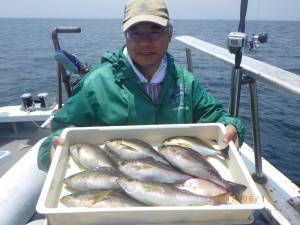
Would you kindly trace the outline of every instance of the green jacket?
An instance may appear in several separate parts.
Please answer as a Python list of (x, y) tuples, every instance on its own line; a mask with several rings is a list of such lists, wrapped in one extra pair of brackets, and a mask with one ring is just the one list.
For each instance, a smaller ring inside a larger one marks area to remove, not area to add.
[(231, 117), (213, 97), (201, 87), (196, 77), (185, 69), (175, 64), (172, 55), (167, 55), (168, 62), (167, 73), (161, 89), (158, 103), (155, 104), (147, 94), (124, 55), (120, 52), (119, 54), (109, 53), (103, 56), (101, 64), (97, 65), (93, 69), (79, 84), (76, 88), (73, 94), (56, 114), (52, 122), (52, 132), (39, 148), (38, 161), (38, 165), (40, 169), (47, 171), (50, 165), (50, 149), (52, 137), (60, 134), (63, 128), (71, 126), (93, 126), (134, 125), (161, 124), (200, 123), (215, 122), (219, 122), (225, 125), (232, 124), (237, 128), (240, 142), (243, 143), (244, 129), (243, 123), (239, 119)]

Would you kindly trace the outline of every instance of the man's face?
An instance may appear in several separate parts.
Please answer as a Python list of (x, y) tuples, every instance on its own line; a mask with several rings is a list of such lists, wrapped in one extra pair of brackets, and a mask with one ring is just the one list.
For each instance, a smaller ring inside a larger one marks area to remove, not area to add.
[(166, 52), (170, 41), (172, 36), (172, 31), (170, 27), (161, 27), (155, 24), (151, 23), (140, 23), (129, 28), (125, 33), (127, 48), (129, 55), (141, 72), (155, 72), (160, 64), (162, 58)]

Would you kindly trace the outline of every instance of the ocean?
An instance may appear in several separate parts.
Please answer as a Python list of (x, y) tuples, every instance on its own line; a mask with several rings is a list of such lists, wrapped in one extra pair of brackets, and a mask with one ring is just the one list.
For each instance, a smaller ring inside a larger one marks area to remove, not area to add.
[[(54, 49), (51, 38), (51, 32), (56, 27), (79, 26), (82, 30), (80, 34), (63, 34), (59, 35), (61, 47), (78, 56), (81, 61), (93, 65), (99, 63), (102, 55), (107, 51), (117, 52), (125, 42), (121, 29), (121, 20), (89, 19), (0, 19), (0, 77), (1, 81), (0, 96), (0, 106), (15, 105), (20, 104), (20, 96), (24, 93), (29, 92), (34, 96), (42, 92), (48, 92), (52, 97), (56, 97), (57, 90), (56, 79), (56, 64), (54, 60)], [(262, 155), (300, 187), (300, 114), (300, 100), (296, 98), (262, 83), (258, 81), (258, 94), (261, 135)], [(246, 32), (249, 34), (266, 32), (269, 36), (269, 42), (250, 52), (246, 51), (246, 55), (271, 64), (294, 73), (300, 74), (300, 22), (250, 21), (246, 23)], [(223, 104), (224, 108), (228, 109), (231, 69), (230, 65), (196, 51), (192, 50), (194, 70), (195, 75), (199, 78), (200, 83), (208, 90)], [(237, 30), (239, 21), (173, 20), (174, 30), (174, 37), (180, 35), (191, 35), (225, 48), (228, 33)], [(246, 142), (252, 146), (252, 133), (250, 103), (247, 84), (242, 89), (240, 108), (240, 116), (245, 123), (246, 129)], [(184, 46), (175, 40), (171, 41), (169, 52), (174, 55), (177, 63), (185, 66), (185, 57)]]

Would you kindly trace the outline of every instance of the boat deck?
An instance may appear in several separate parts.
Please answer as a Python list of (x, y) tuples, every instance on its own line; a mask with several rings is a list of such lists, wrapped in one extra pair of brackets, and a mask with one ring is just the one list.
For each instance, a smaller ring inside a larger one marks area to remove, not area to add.
[[(41, 122), (35, 122), (35, 124), (31, 121), (24, 122), (15, 122), (14, 128), (11, 123), (0, 123), (0, 151), (8, 151), (10, 154), (0, 160), (0, 177), (10, 168), (21, 158), (25, 155), (36, 142), (49, 134), (50, 130), (46, 128), (42, 128), (35, 126), (41, 124)], [(16, 127), (17, 131), (15, 129)]]
[(10, 168), (21, 158), (22, 158), (37, 141), (49, 134), (50, 130), (46, 128), (40, 128), (41, 124), (49, 118), (53, 114), (54, 106), (48, 109), (42, 108), (37, 107), (30, 110), (26, 110), (22, 109), (21, 105), (12, 106), (0, 107), (0, 151), (6, 152), (10, 153), (1, 159), (0, 157), (0, 178)]

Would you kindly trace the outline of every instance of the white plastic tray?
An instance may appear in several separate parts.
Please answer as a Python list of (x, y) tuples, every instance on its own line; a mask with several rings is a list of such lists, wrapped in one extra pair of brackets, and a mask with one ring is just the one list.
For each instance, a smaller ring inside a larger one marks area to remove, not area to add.
[(101, 144), (106, 140), (114, 138), (137, 138), (145, 141), (153, 145), (154, 147), (159, 145), (167, 138), (173, 136), (196, 136), (203, 139), (210, 140), (215, 140), (220, 143), (225, 132), (225, 127), (220, 124), (215, 123), (211, 124), (154, 125), (142, 126), (125, 126), (103, 127), (69, 128), (63, 131), (62, 136), (65, 140), (64, 146), (57, 148), (37, 205), (37, 211), (42, 214), (46, 214), (50, 225), (64, 225), (68, 224), (77, 225), (103, 225), (166, 224), (232, 224), (251, 223), (253, 210), (260, 209), (264, 206), (255, 200), (260, 198), (255, 185), (240, 156), (232, 142), (230, 143), (229, 156), (229, 160), (217, 160), (214, 158), (208, 159), (221, 174), (223, 178), (232, 181), (246, 185), (247, 189), (243, 194), (242, 198), (243, 204), (235, 202), (231, 204), (216, 206), (194, 206), (180, 207), (176, 206), (168, 207), (142, 207), (120, 208), (68, 208), (62, 205), (59, 201), (60, 198), (68, 193), (64, 186), (62, 181), (65, 177), (78, 172), (79, 168), (74, 163), (69, 156), (68, 149), (70, 145), (78, 143), (84, 143)]

